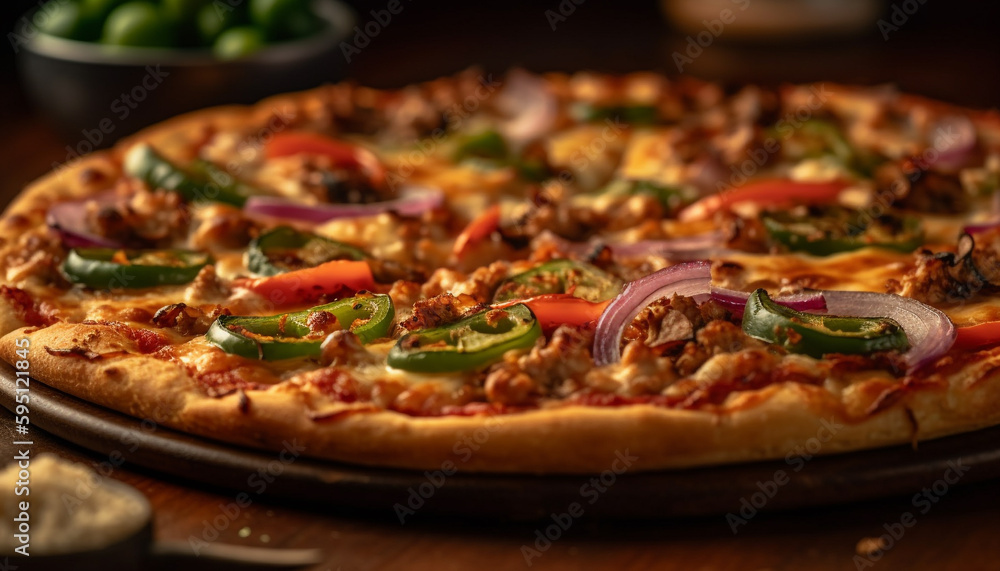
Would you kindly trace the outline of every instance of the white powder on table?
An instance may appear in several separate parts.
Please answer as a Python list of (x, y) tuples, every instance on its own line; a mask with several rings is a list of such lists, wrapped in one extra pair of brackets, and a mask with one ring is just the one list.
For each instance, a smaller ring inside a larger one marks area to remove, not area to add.
[(30, 461), (29, 493), (25, 495), (14, 495), (20, 469), (17, 462), (9, 464), (0, 474), (0, 554), (14, 554), (14, 549), (22, 544), (13, 537), (19, 533), (15, 519), (21, 512), (20, 502), (29, 502), (30, 555), (49, 555), (100, 549), (122, 540), (141, 529), (148, 519), (148, 503), (136, 494), (124, 493), (120, 482), (103, 477), (84, 465), (71, 463), (51, 454), (43, 454)]

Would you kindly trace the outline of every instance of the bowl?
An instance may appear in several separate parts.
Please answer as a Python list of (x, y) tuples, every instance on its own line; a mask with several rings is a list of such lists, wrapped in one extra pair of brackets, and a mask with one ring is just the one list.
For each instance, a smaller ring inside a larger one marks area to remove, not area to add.
[(110, 567), (120, 571), (137, 571), (148, 568), (147, 563), (150, 557), (153, 538), (152, 508), (146, 496), (130, 485), (111, 479), (105, 479), (99, 484), (117, 496), (129, 498), (138, 509), (137, 519), (142, 524), (130, 533), (102, 546), (85, 550), (54, 554), (38, 553), (36, 548), (29, 557), (17, 555), (0, 556), (0, 562), (6, 557), (11, 562), (10, 569), (16, 569), (20, 567), (34, 571), (61, 571), (71, 569), (75, 571), (107, 571)]
[(53, 125), (70, 144), (67, 148), (70, 157), (113, 145), (116, 140), (149, 125), (181, 113), (215, 105), (252, 103), (272, 94), (301, 90), (342, 79), (347, 63), (340, 50), (340, 43), (348, 39), (356, 21), (354, 10), (338, 0), (316, 0), (315, 11), (326, 24), (323, 30), (306, 38), (269, 45), (257, 52), (241, 59), (223, 60), (214, 57), (210, 49), (194, 48), (167, 49), (112, 46), (66, 39), (39, 33), (18, 51), (16, 62), (22, 86), (29, 100)]

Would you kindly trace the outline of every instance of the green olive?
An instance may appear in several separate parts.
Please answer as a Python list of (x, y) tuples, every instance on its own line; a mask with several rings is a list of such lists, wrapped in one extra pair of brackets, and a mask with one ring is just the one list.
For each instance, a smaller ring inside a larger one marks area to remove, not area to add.
[(125, 46), (156, 47), (168, 47), (172, 45), (173, 35), (170, 25), (161, 12), (154, 5), (141, 1), (132, 1), (117, 7), (109, 15), (104, 25), (101, 41), (106, 44)]
[(197, 26), (200, 39), (204, 44), (211, 45), (224, 30), (231, 27), (242, 20), (243, 14), (235, 8), (229, 6), (224, 2), (213, 3), (202, 7), (197, 14)]
[(297, 13), (308, 12), (309, 8), (305, 0), (250, 0), (249, 11), (252, 22), (264, 30), (268, 37), (272, 39), (283, 39), (290, 36), (287, 29), (287, 24), (290, 17)]
[(96, 22), (103, 22), (113, 9), (125, 3), (128, 0), (82, 0), (80, 5), (84, 15)]
[[(211, 0), (161, 0), (162, 8), (165, 15), (177, 22), (186, 21), (193, 22), (198, 14), (199, 10), (213, 3)], [(229, 6), (224, 1), (222, 5)]]
[(291, 39), (307, 37), (316, 33), (323, 27), (323, 21), (311, 11), (307, 10), (293, 12), (286, 17), (282, 30), (285, 38)]
[(43, 22), (39, 29), (43, 32), (50, 35), (70, 39), (86, 39), (81, 37), (86, 23), (84, 18), (82, 8), (78, 5), (74, 3), (65, 3), (63, 4), (55, 3), (48, 16)]
[(246, 56), (259, 50), (264, 44), (264, 34), (257, 28), (245, 26), (228, 29), (221, 33), (213, 45), (213, 51), (219, 59), (234, 59)]

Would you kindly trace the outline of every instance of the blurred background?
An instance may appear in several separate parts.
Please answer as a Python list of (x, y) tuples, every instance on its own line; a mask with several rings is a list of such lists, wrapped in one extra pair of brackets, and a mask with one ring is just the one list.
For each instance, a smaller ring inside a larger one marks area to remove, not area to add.
[[(515, 65), (535, 71), (591, 70), (617, 72), (648, 69), (674, 75), (682, 72), (730, 84), (753, 82), (769, 84), (823, 80), (863, 84), (893, 83), (903, 90), (981, 108), (1000, 106), (1000, 36), (994, 28), (1000, 14), (1000, 3), (963, 0), (662, 0), (666, 6), (654, 0), (511, 0), (496, 2), (397, 0), (397, 11), (387, 23), (367, 28), (376, 32), (363, 47), (344, 56), (344, 46), (335, 41), (320, 74), (332, 78), (342, 74), (362, 84), (389, 88), (453, 73), (470, 66), (480, 66), (485, 72), (500, 73)], [(28, 96), (15, 71), (15, 33), (24, 26), (23, 14), (37, 7), (40, 0), (6, 0), (0, 8), (7, 42), (0, 50), (0, 111), (3, 127), (0, 148), (0, 199), (4, 204), (21, 186), (74, 155), (85, 135), (53, 124), (53, 114), (40, 111), (37, 94)], [(361, 29), (375, 20), (372, 10), (384, 13), (391, 0), (349, 0)], [(251, 88), (226, 95), (226, 100), (255, 99), (262, 93), (287, 90), (281, 81), (260, 81)], [(151, 109), (192, 96), (198, 85), (186, 85), (184, 92), (165, 90), (142, 105)], [(103, 147), (132, 127), (123, 126), (103, 138)], [(350, 30), (345, 41), (360, 46), (356, 30)], [(53, 87), (70, 104), (75, 94)], [(206, 73), (204, 86), (212, 83), (213, 72)]]

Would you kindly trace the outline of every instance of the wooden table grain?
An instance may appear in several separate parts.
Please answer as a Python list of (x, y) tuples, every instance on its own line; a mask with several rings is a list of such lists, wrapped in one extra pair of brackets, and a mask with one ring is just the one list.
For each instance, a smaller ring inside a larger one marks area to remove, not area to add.
[[(615, 569), (752, 570), (807, 569), (841, 571), (869, 569), (933, 569), (961, 571), (1000, 568), (1000, 481), (942, 487), (931, 478), (924, 498), (908, 495), (855, 504), (753, 516), (734, 533), (725, 516), (637, 523), (579, 518), (553, 542), (536, 541), (553, 520), (511, 524), (474, 520), (444, 520), (419, 513), (402, 525), (390, 514), (378, 515), (286, 505), (263, 496), (236, 510), (237, 492), (196, 485), (125, 464), (110, 471), (107, 476), (135, 486), (152, 501), (157, 539), (187, 542), (211, 540), (240, 545), (323, 549), (325, 559), (315, 570)], [(500, 12), (476, 11), (474, 2), (448, 2), (446, 11), (413, 2), (352, 64), (352, 75), (364, 84), (395, 85), (450, 73), (477, 62), (492, 72), (520, 63), (537, 70), (599, 69), (603, 70), (658, 69), (674, 72), (671, 54), (685, 45), (685, 36), (664, 31), (653, 2), (573, 2), (576, 13), (551, 31), (544, 11), (561, 6), (554, 0)], [(686, 71), (714, 79), (780, 81), (836, 80), (870, 83), (895, 82), (905, 89), (985, 108), (1000, 103), (998, 35), (990, 28), (997, 12), (956, 16), (934, 2), (923, 4), (910, 23), (885, 42), (874, 33), (862, 40), (790, 49), (745, 48), (721, 42)], [(24, 185), (66, 158), (65, 143), (29, 111), (13, 83), (0, 86), (4, 141), (0, 153), (0, 202), (5, 203)], [(35, 430), (32, 455), (49, 452), (97, 467), (109, 460)], [(13, 415), (0, 408), (0, 448), (5, 462), (13, 435)], [(858, 544), (884, 535), (884, 550), (869, 557), (858, 557)], [(215, 567), (198, 561), (183, 566), (189, 571)], [(977, 10), (988, 3), (960, 2), (963, 10)], [(419, 55), (401, 56), (418, 45)]]

